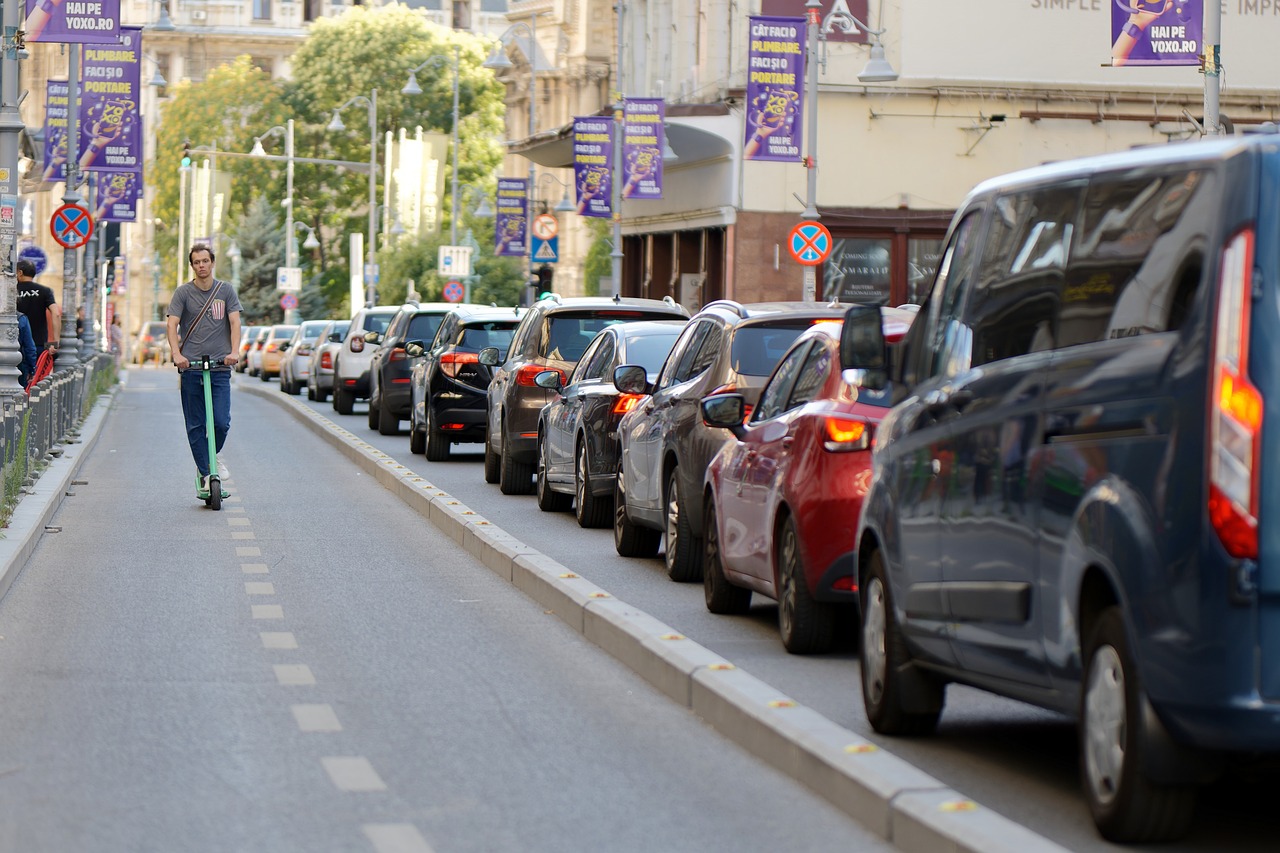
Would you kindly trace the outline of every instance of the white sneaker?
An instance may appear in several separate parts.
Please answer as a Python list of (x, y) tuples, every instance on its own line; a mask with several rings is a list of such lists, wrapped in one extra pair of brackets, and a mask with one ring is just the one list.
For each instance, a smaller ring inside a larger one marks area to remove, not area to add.
[(216, 457), (216, 466), (219, 477), (224, 481), (230, 479), (231, 476), (222, 456), (219, 453)]

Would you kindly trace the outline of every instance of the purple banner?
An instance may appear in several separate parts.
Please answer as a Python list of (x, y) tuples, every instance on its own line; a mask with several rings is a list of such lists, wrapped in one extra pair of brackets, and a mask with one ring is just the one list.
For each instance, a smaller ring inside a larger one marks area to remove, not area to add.
[(65, 182), (66, 176), (67, 140), (69, 108), (69, 82), (49, 80), (46, 84), (46, 95), (44, 137), (44, 181)]
[(622, 198), (651, 199), (661, 199), (663, 186), (663, 152), (665, 144), (665, 102), (659, 98), (627, 98), (624, 102), (623, 131), (623, 155), (625, 182), (622, 191)]
[(495, 255), (521, 257), (527, 254), (529, 249), (527, 233), (528, 225), (528, 179), (499, 178), (497, 188), (497, 206), (495, 224)]
[(117, 44), (120, 36), (120, 0), (26, 0), (25, 40), (29, 42), (43, 42), (93, 44)]
[(123, 27), (120, 43), (112, 46), (87, 46), (83, 49), (81, 69), (80, 124), (80, 166), (81, 170), (141, 171), (143, 164), (143, 138), (140, 119), (141, 83), (141, 28)]
[(804, 18), (751, 16), (749, 20), (750, 46), (749, 50), (744, 160), (796, 162), (801, 159), (806, 26)]
[(575, 117), (574, 122), (574, 168), (578, 214), (589, 217), (612, 218), (613, 119), (606, 117)]
[[(831, 29), (822, 37), (829, 42), (866, 43), (870, 41), (869, 35), (857, 21), (868, 22), (869, 18), (868, 0), (819, 0), (820, 6), (817, 11), (820, 21), (832, 23)], [(807, 0), (761, 0), (760, 13), (765, 16), (804, 17), (806, 13)], [(841, 19), (845, 24), (851, 24), (854, 32), (846, 34), (838, 23)], [(849, 17), (843, 16), (846, 11)]]
[(1204, 0), (1118, 0), (1111, 8), (1112, 65), (1169, 66), (1199, 65), (1203, 46)]
[(142, 173), (138, 172), (99, 172), (97, 176), (93, 205), (93, 219), (95, 223), (107, 221), (120, 222), (137, 222), (137, 212), (143, 189)]

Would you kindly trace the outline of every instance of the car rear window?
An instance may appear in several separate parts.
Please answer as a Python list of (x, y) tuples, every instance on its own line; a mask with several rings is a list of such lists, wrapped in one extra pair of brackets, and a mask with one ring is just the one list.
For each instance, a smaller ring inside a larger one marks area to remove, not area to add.
[(365, 315), (363, 319), (363, 331), (385, 332), (394, 314), (383, 313), (375, 314), (371, 313)]
[(407, 333), (403, 340), (418, 340), (429, 341), (433, 339), (444, 318), (442, 314), (423, 314), (413, 316), (410, 320)]
[(648, 320), (672, 319), (673, 315), (665, 313), (648, 313), (643, 311), (626, 309), (607, 309), (585, 312), (565, 312), (548, 315), (544, 335), (539, 347), (539, 354), (544, 357), (574, 362), (581, 358), (587, 347), (598, 332), (607, 327), (620, 323)]
[(679, 335), (682, 329), (676, 327), (669, 335), (661, 334), (648, 335), (631, 339), (627, 344), (626, 358), (628, 363), (640, 365), (649, 373), (656, 373), (661, 367)]
[(487, 347), (496, 347), (500, 352), (506, 353), (514, 336), (516, 322), (487, 322), (485, 323), (465, 326), (458, 346), (471, 350), (478, 351)]
[(290, 339), (296, 330), (296, 327), (281, 327), (271, 329), (271, 339)]
[(764, 377), (768, 376), (797, 337), (812, 325), (812, 320), (805, 319), (741, 326), (734, 332), (731, 354), (733, 369), (737, 374)]

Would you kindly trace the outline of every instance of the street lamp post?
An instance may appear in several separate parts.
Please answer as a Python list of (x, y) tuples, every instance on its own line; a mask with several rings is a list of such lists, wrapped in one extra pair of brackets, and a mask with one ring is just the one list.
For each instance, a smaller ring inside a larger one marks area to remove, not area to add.
[(262, 144), (263, 139), (273, 135), (283, 134), (285, 138), (286, 180), (286, 198), (284, 202), (286, 209), (285, 231), (286, 235), (285, 258), (285, 267), (290, 268), (295, 266), (292, 250), (293, 218), (294, 143), (294, 142), (294, 120), (288, 119), (285, 126), (275, 126), (256, 138), (250, 154), (257, 157), (264, 157), (266, 152)]
[(363, 104), (367, 106), (370, 134), (370, 166), (368, 182), (368, 222), (365, 277), (366, 285), (366, 300), (371, 305), (376, 303), (375, 266), (375, 246), (377, 203), (377, 90), (375, 87), (368, 98), (362, 95), (352, 97), (334, 110), (332, 119), (327, 128), (331, 131), (344, 131), (345, 127), (339, 114), (348, 107), (357, 104)]
[[(452, 70), (453, 79), (452, 90), (452, 149), (451, 216), (450, 245), (458, 245), (458, 204), (459, 136), (459, 60), (461, 45), (454, 43), (453, 47)], [(411, 70), (408, 83), (402, 90), (403, 95), (417, 95), (423, 93), (416, 79), (416, 72), (448, 60), (440, 55), (431, 57)]]
[[(891, 82), (898, 77), (886, 60), (879, 38), (885, 30), (874, 30), (843, 9), (836, 7), (822, 19), (820, 0), (807, 0), (805, 7), (807, 18), (806, 45), (807, 80), (805, 88), (806, 138), (807, 198), (801, 219), (815, 221), (820, 218), (816, 205), (818, 179), (817, 152), (818, 111), (817, 106), (819, 53), (819, 40), (835, 28), (846, 34), (857, 34), (859, 25), (874, 39), (869, 63), (857, 77), (862, 82)], [(816, 268), (806, 264), (803, 275), (803, 301), (816, 302)]]

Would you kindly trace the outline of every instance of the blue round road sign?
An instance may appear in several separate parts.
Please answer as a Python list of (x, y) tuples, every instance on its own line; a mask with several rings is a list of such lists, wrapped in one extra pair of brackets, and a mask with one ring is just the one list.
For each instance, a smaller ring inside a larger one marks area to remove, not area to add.
[(35, 268), (35, 275), (40, 275), (48, 267), (48, 260), (47, 255), (43, 249), (35, 245), (27, 245), (22, 248), (19, 253), (19, 260), (26, 260), (32, 263)]
[(826, 227), (816, 221), (804, 221), (795, 226), (790, 233), (788, 244), (789, 251), (794, 260), (802, 265), (813, 266), (821, 264), (830, 256), (832, 249), (832, 236)]
[(455, 280), (451, 280), (444, 285), (443, 292), (443, 297), (447, 302), (456, 303), (461, 302), (465, 296), (465, 289), (461, 282)]

